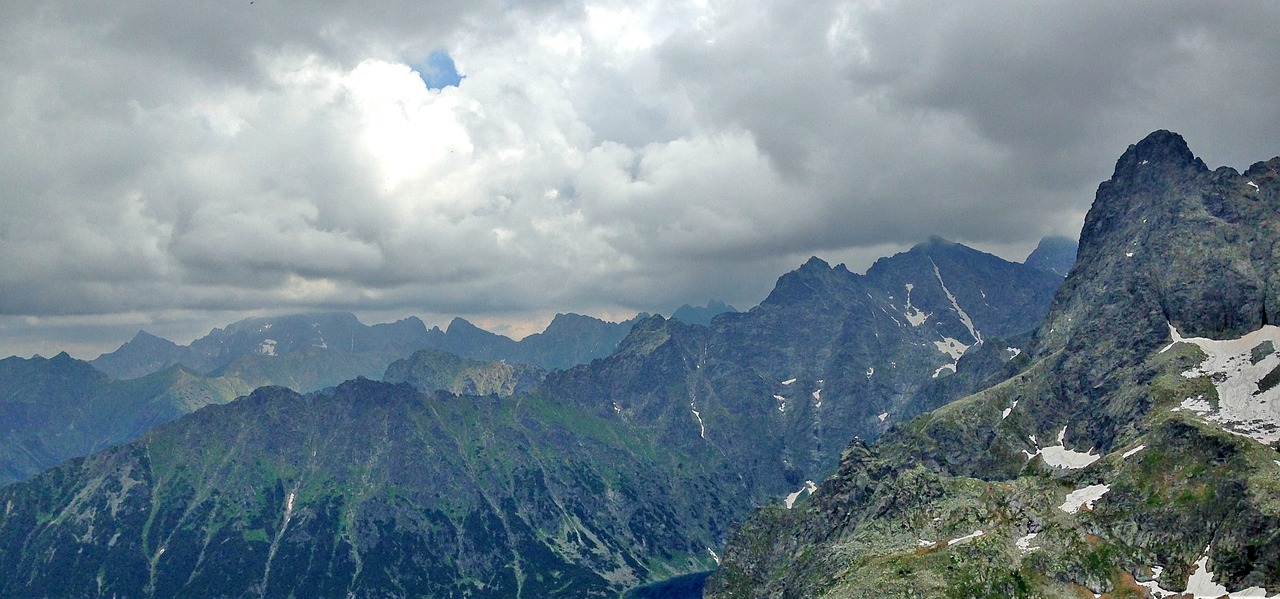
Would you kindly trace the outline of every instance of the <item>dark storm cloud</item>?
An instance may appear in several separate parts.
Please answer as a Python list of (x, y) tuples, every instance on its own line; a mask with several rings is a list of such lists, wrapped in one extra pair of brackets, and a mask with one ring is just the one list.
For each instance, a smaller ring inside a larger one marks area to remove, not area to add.
[(719, 2), (379, 2), (259, 2), (93, 4), (48, 2), (0, 5), (0, 180), (0, 353), (66, 347), (109, 349), (138, 327), (189, 337), (241, 314), (332, 308), (387, 315), (415, 313), (532, 321), (565, 310), (616, 315), (720, 297), (745, 309), (763, 297), (775, 277), (815, 254), (862, 269), (875, 257), (938, 234), (1021, 258), (1043, 234), (1075, 234), (1096, 188), (1124, 148), (1157, 127), (1180, 131), (1207, 163), (1241, 167), (1280, 153), (1280, 11), (1274, 4), (1128, 3)]

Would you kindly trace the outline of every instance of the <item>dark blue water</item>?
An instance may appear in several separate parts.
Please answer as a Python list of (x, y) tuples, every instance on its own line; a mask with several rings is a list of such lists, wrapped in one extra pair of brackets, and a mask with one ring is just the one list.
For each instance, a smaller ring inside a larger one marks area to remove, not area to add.
[(633, 589), (627, 592), (625, 596), (626, 599), (702, 599), (704, 584), (713, 571), (708, 571), (685, 575), (660, 582)]

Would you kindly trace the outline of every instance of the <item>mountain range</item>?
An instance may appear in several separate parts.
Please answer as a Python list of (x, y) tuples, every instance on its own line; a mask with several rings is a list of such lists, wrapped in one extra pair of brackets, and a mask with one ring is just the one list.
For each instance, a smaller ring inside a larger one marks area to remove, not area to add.
[(708, 597), (1071, 597), (1270, 596), (1280, 592), (1280, 427), (1278, 330), (1274, 325), (1280, 228), (1280, 158), (1255, 164), (1245, 172), (1206, 166), (1177, 134), (1159, 130), (1124, 152), (1109, 180), (1101, 184), (1082, 230), (1078, 258), (1024, 352), (1029, 358), (1013, 377), (893, 428), (871, 445), (859, 438), (843, 449), (839, 470), (800, 504), (766, 506), (735, 530), (724, 551), (723, 565), (708, 582)]
[[(464, 319), (455, 317), (446, 330), (427, 328), (421, 320), (412, 316), (392, 323), (363, 325), (354, 314), (337, 312), (300, 314), (242, 320), (222, 328), (216, 328), (185, 347), (143, 331), (117, 349), (89, 361), (91, 365), (116, 379), (138, 378), (177, 365), (199, 374), (241, 378), (258, 385), (290, 383), (295, 389), (304, 392), (324, 388), (359, 376), (378, 377), (391, 362), (421, 349), (438, 349), (471, 359), (529, 364), (545, 369), (565, 368), (609, 355), (642, 314), (620, 324), (577, 314), (557, 314), (545, 330), (517, 341), (479, 328)], [(308, 370), (307, 364), (324, 366)]]
[[(0, 492), (6, 514), (0, 525), (0, 592), (10, 596), (249, 596), (354, 594), (358, 596), (613, 596), (639, 584), (712, 568), (730, 526), (773, 497), (798, 496), (837, 466), (841, 447), (854, 435), (873, 437), (938, 402), (973, 391), (986, 378), (1015, 365), (1022, 350), (1004, 339), (1023, 339), (1043, 316), (1062, 278), (1051, 272), (1007, 261), (940, 238), (882, 260), (862, 276), (814, 258), (781, 278), (768, 298), (747, 313), (720, 313), (704, 326), (656, 316), (642, 317), (607, 357), (549, 373), (508, 363), (481, 362), (427, 349), (388, 366), (383, 381), (358, 380), (306, 394), (271, 386), (224, 405), (214, 405), (150, 430), (139, 439), (65, 464)], [(484, 355), (504, 346), (456, 321), (443, 334)], [(224, 346), (263, 347), (266, 322), (230, 326)], [(276, 358), (315, 348), (292, 337), (275, 340)], [(596, 340), (592, 334), (568, 335), (576, 319), (558, 318), (567, 337)]]

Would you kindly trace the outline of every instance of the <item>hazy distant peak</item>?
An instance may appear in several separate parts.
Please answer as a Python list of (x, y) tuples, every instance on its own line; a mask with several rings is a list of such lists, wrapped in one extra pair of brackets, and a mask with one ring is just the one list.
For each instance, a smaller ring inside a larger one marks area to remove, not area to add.
[(1073, 239), (1060, 236), (1049, 236), (1042, 239), (1038, 245), (1027, 257), (1024, 261), (1025, 265), (1065, 277), (1075, 263), (1078, 243)]

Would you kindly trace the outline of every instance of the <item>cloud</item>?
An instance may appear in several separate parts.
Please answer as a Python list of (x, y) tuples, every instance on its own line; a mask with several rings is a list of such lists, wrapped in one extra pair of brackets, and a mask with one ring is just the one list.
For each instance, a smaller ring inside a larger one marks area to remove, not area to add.
[(746, 308), (765, 296), (774, 278), (814, 254), (864, 267), (876, 256), (936, 234), (1022, 257), (1043, 234), (1075, 234), (1096, 188), (1124, 148), (1155, 128), (1177, 129), (1209, 163), (1241, 167), (1279, 153), (1280, 10), (1265, 2), (1227, 10), (1194, 1), (1125, 6), (1102, 3), (971, 3), (691, 0), (684, 2), (387, 2), (355, 10), (336, 2), (177, 3), (139, 2), (122, 7), (65, 2), (11, 3), (0, 8), (0, 181), (0, 354), (61, 342), (86, 348), (136, 324), (187, 335), (239, 315), (334, 307), (369, 314), (425, 314), (528, 323), (565, 310), (602, 314), (663, 310), (716, 297)]

